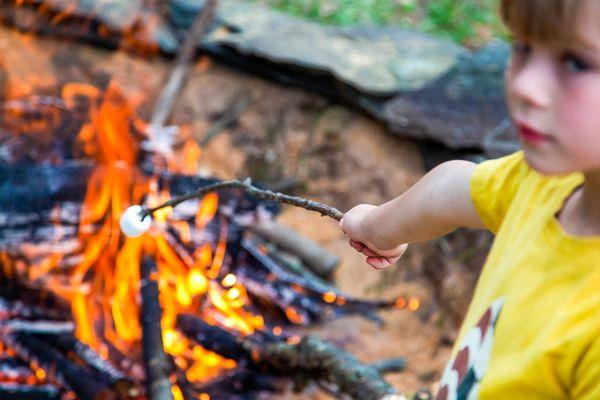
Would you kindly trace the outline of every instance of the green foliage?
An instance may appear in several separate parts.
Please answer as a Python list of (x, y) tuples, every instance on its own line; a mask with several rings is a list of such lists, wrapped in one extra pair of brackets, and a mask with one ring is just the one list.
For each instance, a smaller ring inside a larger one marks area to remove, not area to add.
[(433, 0), (427, 2), (425, 6), (426, 12), (426, 17), (422, 22), (422, 29), (448, 37), (458, 42), (464, 43), (476, 39), (480, 35), (486, 36), (490, 34), (494, 34), (498, 35), (501, 31), (501, 25), (497, 14), (498, 0), (472, 0), (466, 1), (444, 0)]
[(249, 0), (265, 3), (274, 8), (321, 23), (342, 26), (369, 24), (381, 25), (392, 24), (419, 29), (452, 39), (463, 44), (472, 45), (487, 40), (490, 36), (502, 34), (502, 27), (497, 14), (498, 0)]

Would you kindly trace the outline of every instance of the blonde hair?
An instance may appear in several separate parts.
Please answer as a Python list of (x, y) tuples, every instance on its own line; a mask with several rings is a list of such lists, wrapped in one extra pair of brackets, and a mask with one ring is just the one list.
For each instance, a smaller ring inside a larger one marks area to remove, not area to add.
[(501, 17), (513, 35), (520, 40), (549, 43), (564, 43), (577, 39), (577, 32), (576, 17), (581, 6), (586, 0), (501, 0), (500, 7)]

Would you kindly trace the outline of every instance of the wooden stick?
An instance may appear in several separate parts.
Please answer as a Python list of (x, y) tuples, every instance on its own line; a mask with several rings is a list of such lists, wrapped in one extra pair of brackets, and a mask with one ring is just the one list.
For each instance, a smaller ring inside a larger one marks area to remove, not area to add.
[(175, 197), (155, 207), (149, 208), (145, 208), (140, 215), (141, 220), (142, 219), (165, 207), (174, 207), (183, 202), (191, 199), (203, 197), (205, 194), (225, 189), (236, 188), (242, 189), (252, 196), (265, 200), (269, 200), (292, 205), (311, 211), (319, 212), (322, 216), (327, 216), (338, 221), (343, 217), (343, 213), (337, 209), (322, 203), (296, 196), (292, 196), (281, 193), (268, 190), (264, 190), (253, 186), (250, 177), (242, 181), (236, 179), (223, 181), (203, 187), (193, 192), (181, 196)]
[(156, 126), (164, 126), (170, 117), (176, 97), (182, 88), (188, 73), (192, 59), (195, 53), (196, 47), (203, 37), (213, 19), (217, 4), (217, 0), (207, 0), (202, 10), (197, 16), (184, 41), (176, 59), (175, 64), (171, 72), (167, 82), (154, 106), (150, 123)]
[(142, 301), (141, 314), (143, 357), (146, 374), (146, 383), (148, 400), (173, 400), (169, 378), (171, 370), (171, 364), (163, 349), (162, 332), (160, 323), (162, 313), (159, 302), (159, 292), (158, 283), (151, 279), (151, 273), (156, 267), (155, 261), (149, 257), (145, 257), (140, 264), (141, 292)]

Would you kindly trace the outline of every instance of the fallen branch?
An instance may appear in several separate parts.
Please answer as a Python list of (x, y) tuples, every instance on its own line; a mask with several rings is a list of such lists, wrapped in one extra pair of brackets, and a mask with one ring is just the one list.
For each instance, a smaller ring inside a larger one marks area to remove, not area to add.
[(337, 209), (322, 203), (296, 196), (287, 195), (279, 192), (275, 192), (258, 188), (252, 185), (250, 177), (243, 181), (235, 179), (218, 182), (214, 184), (203, 187), (193, 192), (181, 196), (175, 197), (155, 207), (149, 208), (144, 208), (140, 216), (141, 221), (148, 216), (161, 209), (167, 207), (174, 207), (179, 204), (188, 200), (202, 197), (208, 193), (225, 189), (236, 188), (245, 190), (250, 195), (265, 200), (269, 200), (296, 206), (311, 211), (319, 212), (323, 216), (327, 216), (338, 221), (343, 217), (343, 213)]
[(293, 344), (281, 341), (266, 342), (252, 336), (238, 337), (216, 326), (210, 325), (193, 315), (180, 315), (177, 320), (177, 326), (186, 336), (208, 349), (228, 358), (232, 358), (247, 364), (249, 368), (268, 371), (270, 373), (326, 382), (328, 386), (333, 386), (339, 391), (355, 399), (368, 400), (379, 400), (395, 393), (394, 389), (383, 379), (376, 368), (362, 363), (349, 353), (328, 343), (313, 335), (304, 336), (299, 343)]
[(182, 87), (189, 70), (192, 59), (195, 53), (197, 44), (201, 41), (204, 35), (213, 19), (217, 4), (217, 0), (209, 0), (205, 2), (203, 9), (196, 18), (185, 39), (176, 59), (175, 64), (170, 74), (168, 81), (155, 104), (152, 114), (151, 120), (151, 124), (155, 126), (164, 126), (168, 120), (170, 115), (176, 98)]

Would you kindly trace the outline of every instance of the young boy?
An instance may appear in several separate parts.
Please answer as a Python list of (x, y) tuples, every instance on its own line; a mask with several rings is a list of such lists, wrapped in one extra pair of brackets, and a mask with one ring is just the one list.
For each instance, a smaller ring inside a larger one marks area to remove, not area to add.
[(585, 400), (600, 399), (600, 0), (501, 0), (502, 17), (514, 35), (514, 50), (506, 78), (506, 91), (510, 111), (523, 145), (523, 151), (478, 165), (463, 161), (451, 161), (437, 167), (401, 196), (380, 206), (358, 205), (346, 213), (340, 224), (354, 249), (367, 255), (366, 262), (375, 268), (385, 268), (399, 260), (408, 243), (427, 240), (445, 234), (458, 227), (486, 228), (497, 235), (479, 280), (472, 302), (440, 384), (438, 399), (570, 399)]

